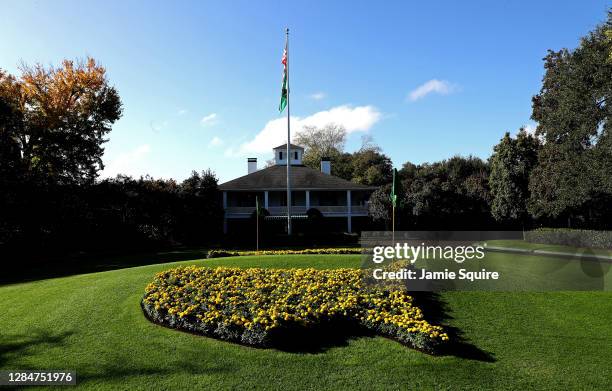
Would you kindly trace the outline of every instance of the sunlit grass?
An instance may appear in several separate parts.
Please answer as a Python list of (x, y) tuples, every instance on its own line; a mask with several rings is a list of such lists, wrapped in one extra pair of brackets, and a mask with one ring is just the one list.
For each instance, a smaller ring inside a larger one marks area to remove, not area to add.
[[(608, 292), (509, 293), (481, 292), (449, 292), (440, 296), (452, 318), (447, 323), (463, 332), (465, 338), (479, 350), (490, 354), (493, 362), (453, 356), (438, 357), (427, 355), (380, 337), (365, 337), (350, 339), (342, 344), (329, 346), (316, 353), (293, 353), (270, 349), (256, 349), (167, 329), (153, 324), (145, 319), (139, 305), (145, 286), (156, 272), (180, 265), (337, 268), (360, 266), (360, 256), (356, 255), (240, 257), (162, 264), (31, 282), (0, 287), (0, 300), (3, 312), (0, 318), (0, 369), (76, 369), (79, 385), (86, 389), (237, 389), (260, 388), (285, 390), (299, 388), (324, 389), (492, 389), (609, 389), (609, 364), (612, 360), (612, 294)], [(511, 262), (518, 255), (510, 255), (506, 261)]]

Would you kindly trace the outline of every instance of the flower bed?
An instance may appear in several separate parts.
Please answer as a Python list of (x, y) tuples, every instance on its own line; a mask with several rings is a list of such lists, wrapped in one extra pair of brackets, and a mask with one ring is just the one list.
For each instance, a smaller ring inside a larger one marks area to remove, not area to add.
[(363, 286), (361, 271), (353, 269), (317, 270), (313, 269), (205, 268), (185, 267), (170, 270), (156, 274), (154, 281), (147, 286), (142, 301), (143, 310), (151, 321), (168, 326), (222, 339), (260, 347), (273, 346), (275, 336), (298, 327), (314, 328), (323, 323), (353, 321), (361, 327), (425, 351), (434, 352), (441, 343), (448, 340), (448, 336), (440, 326), (432, 325), (425, 321), (421, 310), (412, 304), (413, 298), (402, 290), (384, 290)]
[(230, 250), (225, 250), (221, 249), (215, 250), (210, 250), (208, 253), (207, 258), (215, 258), (235, 256), (271, 255), (294, 255), (317, 254), (362, 254), (362, 248), (355, 247), (357, 248), (318, 248), (298, 250), (270, 250), (252, 251)]

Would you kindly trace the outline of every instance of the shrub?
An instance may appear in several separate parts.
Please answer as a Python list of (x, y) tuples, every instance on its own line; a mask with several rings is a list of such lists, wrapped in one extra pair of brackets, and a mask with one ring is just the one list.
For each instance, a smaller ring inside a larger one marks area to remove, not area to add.
[(168, 326), (222, 339), (260, 347), (274, 346), (275, 337), (282, 336), (283, 332), (303, 328), (312, 329), (324, 324), (352, 321), (364, 328), (425, 351), (432, 352), (448, 338), (442, 327), (429, 324), (418, 307), (414, 306), (412, 297), (402, 290), (386, 290), (365, 286), (360, 269), (317, 270), (313, 269), (282, 269), (198, 268), (193, 266), (169, 270), (156, 275), (154, 281), (147, 286), (142, 301), (143, 310), (151, 321)]
[(582, 247), (603, 248), (612, 249), (612, 231), (583, 230), (575, 229), (561, 229), (544, 228), (525, 232), (525, 240), (529, 242), (547, 244), (560, 245), (564, 245), (576, 247)]
[(317, 248), (297, 250), (267, 250), (253, 251), (231, 250), (225, 250), (221, 249), (217, 250), (210, 250), (207, 255), (207, 258), (215, 258), (237, 256), (269, 255), (289, 255), (322, 254), (361, 254), (363, 249), (355, 247), (357, 248)]

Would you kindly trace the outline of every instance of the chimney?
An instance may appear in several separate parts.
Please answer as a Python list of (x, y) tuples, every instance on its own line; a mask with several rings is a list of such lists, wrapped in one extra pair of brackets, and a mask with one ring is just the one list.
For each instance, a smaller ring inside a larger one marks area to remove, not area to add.
[(247, 159), (248, 165), (248, 174), (250, 174), (256, 171), (257, 171), (257, 158), (249, 158)]
[(326, 157), (322, 157), (321, 160), (321, 172), (325, 174), (330, 175), (331, 173), (331, 164), (330, 159)]

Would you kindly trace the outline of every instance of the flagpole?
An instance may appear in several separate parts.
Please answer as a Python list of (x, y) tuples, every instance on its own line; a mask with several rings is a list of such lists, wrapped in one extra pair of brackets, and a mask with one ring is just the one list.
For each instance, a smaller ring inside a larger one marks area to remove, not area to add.
[(395, 243), (394, 235), (395, 229), (395, 205), (393, 205), (392, 210), (392, 244), (394, 247)]
[(256, 250), (258, 253), (259, 249), (259, 206), (258, 197), (256, 194)]
[(291, 166), (290, 159), (291, 161), (290, 150), (290, 103), (289, 72), (289, 30), (290, 29), (286, 28), (286, 62), (287, 84), (287, 145), (286, 149), (287, 163), (287, 168), (286, 172), (287, 176), (287, 231), (288, 235), (292, 235), (291, 210), (291, 189), (290, 178)]
[(395, 245), (395, 209), (397, 200), (397, 196), (395, 188), (396, 184), (396, 174), (397, 170), (393, 168), (393, 175), (391, 193), (390, 197), (392, 205), (392, 245)]

